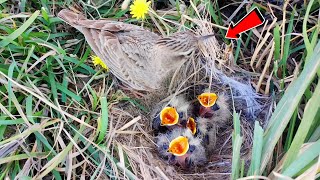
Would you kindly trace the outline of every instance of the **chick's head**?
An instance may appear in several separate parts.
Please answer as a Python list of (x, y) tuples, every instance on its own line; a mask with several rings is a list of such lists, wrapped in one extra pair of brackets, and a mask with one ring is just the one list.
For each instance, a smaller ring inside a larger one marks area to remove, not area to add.
[(190, 130), (185, 128), (176, 128), (166, 133), (157, 136), (157, 141), (158, 151), (161, 156), (169, 162), (167, 163), (174, 165), (178, 165), (184, 168), (189, 168), (190, 164), (193, 165), (202, 165), (206, 160), (206, 155), (204, 147), (201, 143), (201, 139), (194, 136)]
[(162, 104), (157, 107), (164, 107), (159, 110), (154, 109), (155, 115), (151, 116), (153, 117), (152, 127), (154, 130), (156, 134), (160, 132), (160, 133), (164, 133), (169, 130), (171, 130), (177, 127), (184, 127), (186, 126), (182, 123), (187, 120), (188, 114), (193, 112), (189, 109), (192, 107), (188, 101), (186, 99), (184, 95), (180, 95), (172, 98), (168, 101), (165, 101), (165, 103), (160, 103)]

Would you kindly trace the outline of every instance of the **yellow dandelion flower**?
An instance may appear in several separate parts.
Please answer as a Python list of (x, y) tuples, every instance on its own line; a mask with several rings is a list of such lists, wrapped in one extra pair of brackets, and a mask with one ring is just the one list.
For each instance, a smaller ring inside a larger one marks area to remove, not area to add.
[(143, 19), (145, 18), (145, 14), (148, 12), (149, 6), (151, 2), (152, 1), (147, 2), (146, 0), (134, 0), (133, 4), (130, 7), (130, 14), (134, 15), (131, 17), (138, 19)]
[(100, 65), (102, 68), (107, 70), (108, 72), (109, 69), (106, 64), (102, 61), (102, 59), (97, 56), (93, 55), (94, 56), (91, 56), (92, 61), (95, 66), (98, 65)]

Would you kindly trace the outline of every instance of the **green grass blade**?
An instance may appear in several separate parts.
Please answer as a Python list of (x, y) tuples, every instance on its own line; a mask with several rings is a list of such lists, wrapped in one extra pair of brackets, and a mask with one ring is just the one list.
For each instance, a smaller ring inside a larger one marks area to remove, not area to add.
[(52, 67), (52, 60), (53, 62), (52, 58), (48, 58), (47, 61), (47, 66), (48, 72), (49, 82), (51, 87), (51, 91), (53, 96), (54, 103), (55, 105), (58, 101), (58, 97), (57, 88), (56, 84), (55, 77)]
[(130, 101), (128, 102), (132, 103), (136, 106), (141, 110), (147, 113), (150, 111), (147, 107), (143, 106), (139, 101), (128, 97), (124, 97), (126, 98), (122, 98), (121, 101)]
[[(67, 73), (64, 73), (63, 78), (62, 87), (66, 89), (68, 88), (68, 84)], [(61, 100), (63, 103), (67, 102), (67, 97), (66, 93), (62, 92), (61, 96)]]
[[(303, 38), (305, 45), (307, 53), (306, 60), (307, 62), (313, 51), (315, 45), (318, 40), (319, 28), (319, 23), (318, 21), (318, 26), (315, 30), (311, 36), (311, 40), (309, 40), (307, 32), (307, 27), (308, 19), (310, 19), (309, 16), (310, 13), (313, 5), (314, 4), (314, 0), (311, 0), (308, 5), (306, 11), (303, 22), (302, 31)], [(318, 74), (320, 77), (320, 71), (319, 69)]]
[[(215, 23), (219, 25), (222, 25), (222, 21), (221, 23), (222, 18), (220, 17), (219, 16), (220, 9), (214, 10), (216, 9), (213, 5), (212, 1), (208, 0), (204, 0), (206, 1), (204, 2), (206, 6), (207, 11), (208, 11), (212, 18)], [(222, 35), (225, 42), (226, 42), (230, 41), (228, 40), (223, 36), (225, 35), (224, 30), (223, 31), (220, 27), (219, 30), (219, 31), (221, 35)], [(217, 3), (214, 4), (217, 6)]]
[(0, 142), (0, 146), (10, 142), (13, 141), (23, 138), (25, 138), (29, 136), (31, 134), (37, 131), (40, 131), (41, 129), (42, 128), (38, 125), (33, 125), (33, 126), (23, 132), (22, 132), (19, 134), (15, 135)]
[(241, 166), (240, 173), (240, 177), (238, 178), (243, 178), (245, 171), (245, 160), (243, 159), (242, 158), (241, 163), (240, 168)]
[(67, 95), (71, 97), (72, 99), (78, 101), (76, 102), (80, 102), (82, 99), (82, 98), (71, 91), (64, 86), (59, 83), (56, 83), (56, 88)]
[(51, 172), (52, 171), (62, 162), (63, 162), (70, 151), (74, 146), (74, 142), (78, 142), (77, 141), (81, 135), (80, 133), (85, 129), (85, 126), (81, 125), (79, 131), (75, 135), (67, 146), (66, 148), (65, 148), (60, 152), (53, 157), (47, 164), (42, 167), (42, 171), (39, 172), (41, 173), (37, 175), (36, 178), (37, 179), (41, 179)]
[(308, 17), (310, 13), (311, 8), (313, 4), (314, 0), (310, 0), (307, 7), (303, 22), (302, 31), (303, 38), (306, 48), (307, 52), (310, 54), (311, 54), (313, 49), (312, 50), (311, 43), (308, 38), (307, 29), (307, 24), (309, 19)]
[(32, 95), (29, 95), (26, 99), (26, 113), (28, 120), (34, 124), (35, 122), (33, 118), (32, 107)]
[(26, 159), (34, 157), (35, 158), (44, 157), (49, 154), (48, 153), (42, 152), (30, 152), (27, 154), (23, 154), (15, 155), (8, 157), (7, 157), (0, 159), (0, 165), (6, 163), (19, 160)]
[(27, 56), (25, 60), (24, 61), (22, 68), (20, 70), (21, 72), (17, 78), (17, 82), (18, 81), (24, 76), (22, 75), (26, 75), (23, 73), (27, 68), (27, 66), (29, 62), (31, 56), (33, 55), (35, 47), (34, 45), (31, 45), (31, 48), (30, 48)]
[(0, 4), (5, 2), (9, 0), (0, 0)]
[[(7, 88), (8, 96), (8, 111), (11, 111), (12, 107), (12, 96), (14, 95), (13, 93), (12, 86), (12, 82), (10, 81), (8, 81), (8, 90)], [(10, 66), (8, 70), (8, 77), (11, 78), (13, 77), (14, 67), (15, 69), (16, 63), (17, 62), (13, 61)]]
[(320, 83), (318, 83), (318, 84), (311, 99), (310, 99), (305, 108), (304, 114), (299, 127), (296, 133), (293, 141), (287, 153), (286, 158), (284, 162), (283, 169), (286, 169), (297, 157), (300, 149), (309, 131), (314, 120), (316, 120), (315, 118), (317, 114), (318, 109), (320, 108)]
[(108, 106), (106, 97), (102, 97), (101, 100), (101, 112), (102, 110), (101, 117), (99, 118), (100, 120), (98, 122), (98, 130), (99, 134), (98, 138), (98, 142), (101, 143), (105, 137), (108, 127)]
[(240, 132), (240, 118), (239, 114), (234, 111), (233, 114), (234, 127), (234, 131), (232, 135), (232, 173), (232, 179), (236, 179), (240, 177), (240, 153), (242, 141), (242, 138)]
[(36, 10), (38, 11), (35, 11), (27, 21), (20, 27), (4, 39), (1, 41), (0, 42), (0, 47), (2, 47), (7, 46), (10, 42), (14, 40), (18, 37), (24, 32), (25, 32), (27, 28), (31, 25), (38, 16), (40, 12), (40, 11)]
[(280, 28), (278, 24), (276, 24), (276, 25), (273, 32), (274, 32), (274, 40), (275, 44), (274, 53), (274, 58), (277, 62), (280, 58), (280, 39), (281, 41), (280, 34)]
[(294, 112), (292, 117), (290, 121), (287, 135), (284, 147), (285, 152), (286, 151), (288, 151), (292, 142), (293, 137), (295, 132), (296, 122), (298, 113), (298, 109), (297, 108)]
[(320, 142), (320, 140), (319, 140), (313, 144), (306, 150), (302, 153), (301, 153), (297, 159), (291, 163), (289, 167), (284, 170), (282, 174), (286, 176), (293, 177), (296, 175), (304, 168), (316, 158), (319, 156)]
[(25, 123), (23, 122), (25, 121), (21, 118), (13, 120), (2, 120), (0, 117), (0, 126), (11, 125), (17, 125)]
[(37, 138), (37, 140), (40, 140), (45, 146), (46, 147), (51, 151), (51, 154), (52, 152), (55, 156), (57, 154), (53, 147), (52, 147), (45, 136), (39, 132), (35, 132), (35, 134)]
[(254, 31), (250, 30), (247, 37), (244, 47), (247, 48), (249, 44), (250, 40), (253, 40), (251, 39), (253, 32)]
[(263, 172), (272, 155), (273, 150), (275, 146), (287, 125), (292, 116), (292, 115), (305, 91), (308, 87), (310, 83), (320, 67), (320, 41), (319, 41), (312, 56), (308, 62), (298, 78), (289, 86), (286, 92), (278, 104), (269, 122), (264, 139), (263, 151), (262, 156), (262, 163), (260, 169), (260, 173)]
[[(314, 142), (319, 139), (320, 139), (320, 126), (317, 126), (317, 127), (312, 134), (309, 139), (308, 142)], [(320, 109), (318, 112), (318, 116), (316, 118), (320, 119)]]
[(287, 63), (288, 57), (289, 59), (290, 45), (291, 36), (293, 29), (294, 15), (294, 11), (292, 11), (291, 15), (287, 29), (286, 35), (285, 38), (283, 50), (284, 50), (283, 56), (281, 62), (283, 78), (286, 76)]
[(240, 115), (234, 111), (233, 113), (233, 117), (234, 129), (234, 133), (235, 135), (239, 134), (240, 135), (241, 128), (240, 127)]
[(260, 165), (261, 161), (261, 157), (263, 144), (263, 130), (261, 126), (260, 126), (258, 121), (255, 122), (254, 135), (253, 143), (252, 154), (251, 163), (248, 175), (260, 175), (259, 172)]
[(236, 66), (237, 62), (240, 52), (241, 42), (241, 38), (240, 37), (237, 41), (237, 45), (234, 57), (234, 63)]
[(240, 153), (242, 141), (242, 137), (238, 134), (237, 134), (234, 139), (233, 144), (232, 161), (232, 179), (234, 180), (239, 178), (240, 172)]

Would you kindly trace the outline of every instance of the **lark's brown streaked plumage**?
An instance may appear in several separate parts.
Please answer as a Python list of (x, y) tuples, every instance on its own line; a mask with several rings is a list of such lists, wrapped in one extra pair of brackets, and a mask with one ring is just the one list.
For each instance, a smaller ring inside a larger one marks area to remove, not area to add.
[(163, 81), (175, 70), (186, 61), (194, 56), (198, 46), (198, 38), (191, 32), (176, 33), (168, 37), (162, 37), (159, 35), (144, 29), (138, 26), (115, 21), (103, 20), (87, 20), (84, 16), (65, 9), (59, 12), (58, 16), (66, 22), (83, 33), (87, 41), (93, 50), (107, 65), (112, 73), (119, 79), (133, 88), (139, 90), (145, 90), (150, 91), (158, 89), (163, 85)]

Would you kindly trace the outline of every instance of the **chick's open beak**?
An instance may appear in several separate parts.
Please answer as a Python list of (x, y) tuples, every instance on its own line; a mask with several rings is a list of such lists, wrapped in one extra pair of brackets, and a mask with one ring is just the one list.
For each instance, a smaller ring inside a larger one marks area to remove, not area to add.
[(185, 155), (188, 151), (189, 149), (189, 145), (188, 138), (183, 136), (180, 136), (174, 139), (170, 142), (168, 152), (169, 152), (176, 156), (181, 156)]
[(214, 93), (202, 93), (202, 94), (198, 96), (198, 100), (201, 105), (199, 111), (199, 115), (202, 117), (211, 117), (213, 115), (213, 111), (215, 111), (219, 109), (219, 107), (216, 103), (218, 96)]
[(209, 107), (213, 106), (216, 102), (216, 101), (218, 98), (218, 96), (214, 93), (202, 93), (202, 94), (198, 96), (198, 100), (203, 107)]
[(166, 107), (161, 111), (160, 115), (161, 125), (171, 126), (177, 124), (179, 119), (179, 115), (175, 108), (171, 107)]
[(190, 129), (193, 135), (197, 134), (196, 133), (197, 128), (196, 123), (194, 119), (195, 118), (190, 117), (187, 122), (187, 125), (186, 125), (188, 129)]

